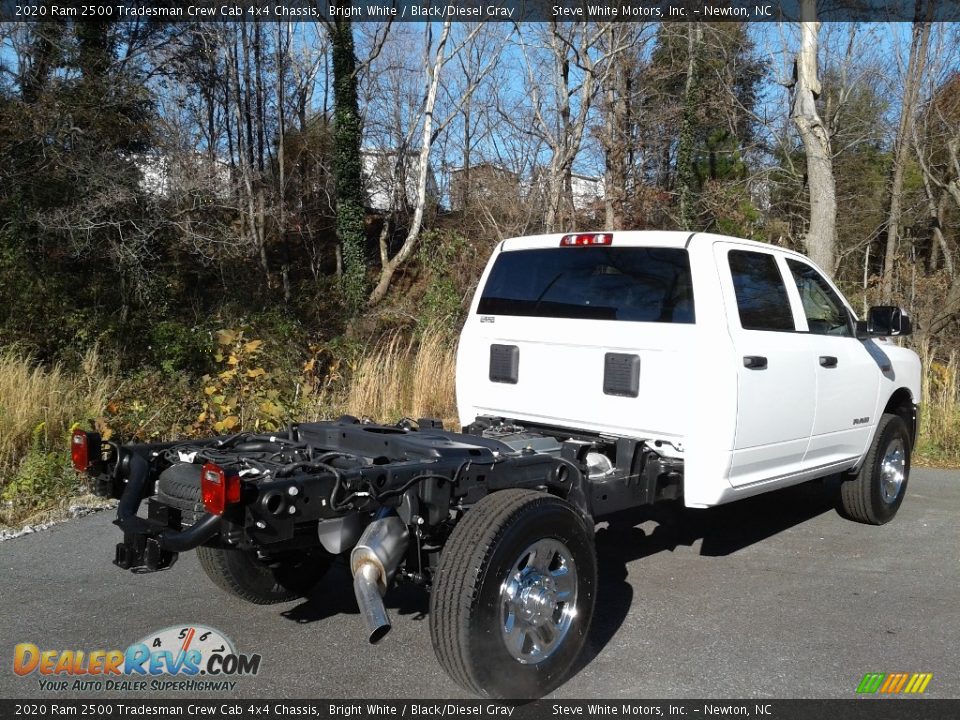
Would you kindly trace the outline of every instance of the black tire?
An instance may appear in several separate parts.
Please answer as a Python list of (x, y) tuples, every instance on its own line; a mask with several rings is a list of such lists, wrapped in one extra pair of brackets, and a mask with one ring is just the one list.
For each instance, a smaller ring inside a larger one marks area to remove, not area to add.
[[(330, 556), (321, 548), (308, 548), (263, 558), (254, 551), (243, 551), (236, 549), (201, 546), (196, 550), (202, 569), (216, 585), (231, 595), (255, 604), (270, 604), (288, 601), (306, 595), (325, 574), (331, 562)], [(182, 463), (170, 467), (160, 475), (157, 485), (157, 500), (180, 510), (183, 525), (192, 525), (206, 512), (201, 495), (200, 479), (201, 465)]]
[[(491, 493), (469, 510), (453, 531), (440, 558), (430, 602), (430, 624), (432, 640), (439, 662), (455, 682), (474, 694), (491, 697), (536, 698), (545, 695), (565, 681), (585, 642), (594, 610), (597, 573), (592, 529), (580, 512), (562, 499), (540, 492), (513, 489)], [(549, 558), (541, 581), (548, 583), (573, 569), (564, 586), (575, 589), (574, 603), (557, 602), (558, 595), (541, 595), (544, 609), (535, 620), (549, 627), (523, 630), (530, 625), (508, 608), (515, 607), (503, 596), (512, 578), (514, 590), (523, 572), (538, 573), (535, 565)], [(555, 644), (540, 660), (533, 653), (526, 663), (513, 653), (523, 654), (532, 634), (546, 647)], [(507, 648), (506, 626), (519, 627), (523, 636), (517, 650)], [(547, 548), (525, 566), (524, 553), (541, 546)], [(554, 634), (558, 616), (565, 631)], [(549, 631), (554, 640), (550, 640), (540, 633)]]
[[(847, 518), (864, 524), (881, 525), (893, 519), (904, 499), (909, 477), (911, 457), (911, 440), (907, 425), (901, 417), (891, 414), (883, 414), (878, 425), (873, 442), (859, 471), (846, 477), (840, 487), (838, 511)], [(896, 483), (896, 471), (902, 465), (901, 481)]]
[(280, 557), (262, 558), (254, 551), (201, 546), (196, 550), (201, 567), (214, 584), (226, 592), (247, 602), (263, 605), (290, 601), (306, 595), (325, 574), (330, 564), (330, 556), (320, 548), (291, 551)]

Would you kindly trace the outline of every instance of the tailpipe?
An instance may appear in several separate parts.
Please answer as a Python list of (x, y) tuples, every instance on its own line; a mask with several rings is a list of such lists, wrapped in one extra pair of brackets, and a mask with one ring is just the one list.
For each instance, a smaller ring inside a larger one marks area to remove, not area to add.
[(409, 542), (409, 530), (399, 517), (392, 516), (373, 521), (364, 531), (359, 541), (351, 553), (351, 568), (354, 579), (354, 589), (358, 605), (370, 631), (369, 642), (373, 644), (381, 640), (392, 627), (382, 599), (407, 549)]
[(372, 645), (378, 642), (390, 631), (392, 626), (381, 596), (379, 586), (380, 573), (372, 563), (363, 563), (354, 575), (354, 590), (359, 608), (370, 630), (369, 641)]

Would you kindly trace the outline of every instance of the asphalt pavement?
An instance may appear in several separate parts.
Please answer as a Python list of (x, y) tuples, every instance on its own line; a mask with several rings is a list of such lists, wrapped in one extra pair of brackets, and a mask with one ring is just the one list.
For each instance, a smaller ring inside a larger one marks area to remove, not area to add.
[[(686, 510), (659, 523), (630, 516), (597, 527), (600, 578), (597, 610), (586, 651), (576, 674), (554, 694), (560, 698), (851, 698), (864, 673), (933, 672), (925, 695), (932, 698), (960, 698), (960, 532), (960, 472), (914, 469), (900, 514), (887, 526), (870, 527), (843, 520), (832, 508), (830, 491), (817, 485), (794, 488), (711, 510)], [(119, 534), (108, 510), (0, 544), (0, 698), (58, 697), (184, 697), (198, 693), (42, 692), (35, 673), (21, 678), (12, 672), (14, 645), (31, 641), (42, 649), (123, 649), (149, 633), (171, 626), (200, 624), (221, 630), (241, 652), (262, 654), (260, 673), (239, 679), (235, 691), (208, 696), (294, 698), (467, 698), (444, 674), (434, 657), (429, 633), (427, 594), (413, 587), (392, 589), (386, 600), (395, 628), (379, 645), (369, 646), (344, 565), (336, 565), (309, 599), (272, 606), (253, 606), (224, 595), (206, 579), (193, 553), (184, 554), (170, 571), (137, 575), (110, 563)]]

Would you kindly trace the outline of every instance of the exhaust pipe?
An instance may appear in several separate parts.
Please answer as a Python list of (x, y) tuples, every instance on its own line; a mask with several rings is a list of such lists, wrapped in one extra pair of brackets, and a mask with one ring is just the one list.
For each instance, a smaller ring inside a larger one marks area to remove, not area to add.
[(374, 644), (381, 640), (391, 629), (391, 624), (382, 600), (399, 564), (406, 552), (409, 541), (409, 531), (401, 519), (395, 515), (373, 521), (365, 530), (351, 554), (351, 568), (354, 579), (354, 589), (358, 605), (370, 630), (369, 643)]
[(354, 575), (354, 590), (359, 608), (370, 630), (369, 641), (372, 645), (378, 642), (388, 633), (392, 626), (379, 591), (379, 572), (372, 563), (363, 563)]

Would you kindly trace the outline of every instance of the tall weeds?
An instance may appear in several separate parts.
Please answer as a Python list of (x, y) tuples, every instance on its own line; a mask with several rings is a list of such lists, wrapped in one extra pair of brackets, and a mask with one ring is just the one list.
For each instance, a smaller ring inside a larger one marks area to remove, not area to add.
[(927, 347), (919, 347), (923, 369), (922, 382), (921, 426), (917, 450), (921, 460), (935, 464), (960, 465), (960, 384), (958, 380), (958, 351), (953, 351), (945, 358), (936, 359)]
[(68, 373), (60, 364), (47, 368), (37, 365), (28, 357), (9, 351), (0, 353), (0, 498), (3, 502), (0, 512), (0, 521), (18, 517), (53, 500), (70, 484), (76, 483), (68, 464), (68, 434), (74, 422), (87, 425), (87, 421), (100, 415), (107, 399), (111, 379), (102, 372), (99, 354), (92, 348), (85, 357), (80, 370)]
[(345, 411), (356, 416), (368, 416), (382, 422), (388, 422), (404, 416), (421, 417), (429, 416), (451, 421), (456, 417), (455, 396), (455, 340), (439, 326), (429, 326), (416, 338), (405, 338), (399, 334), (393, 334), (361, 356), (347, 385), (344, 406)]

